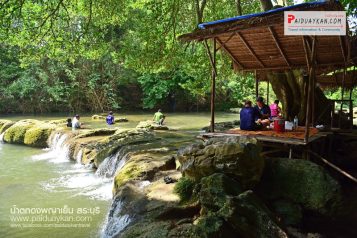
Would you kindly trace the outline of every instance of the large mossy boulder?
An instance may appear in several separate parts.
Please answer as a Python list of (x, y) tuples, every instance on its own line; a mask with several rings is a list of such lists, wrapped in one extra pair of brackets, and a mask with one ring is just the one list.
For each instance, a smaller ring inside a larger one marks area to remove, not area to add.
[(0, 120), (0, 134), (4, 133), (5, 131), (6, 130), (14, 124), (15, 122), (8, 120)]
[(262, 196), (269, 200), (276, 200), (281, 199), (291, 201), (302, 206), (302, 208), (323, 213), (330, 211), (333, 207), (339, 203), (341, 196), (341, 189), (339, 183), (327, 173), (327, 171), (320, 166), (312, 162), (305, 160), (295, 160), (284, 158), (267, 158), (263, 176), (259, 186), (259, 190)]
[(217, 213), (217, 215), (223, 218), (232, 228), (236, 233), (236, 237), (249, 238), (253, 237), (276, 238), (287, 238), (287, 235), (278, 222), (275, 217), (269, 210), (261, 200), (250, 190), (240, 194), (240, 195), (233, 197), (228, 197), (228, 198), (224, 206)]
[(202, 178), (215, 173), (223, 173), (239, 181), (243, 189), (248, 189), (254, 187), (260, 180), (264, 166), (264, 160), (260, 155), (261, 147), (254, 138), (245, 138), (231, 137), (233, 138), (212, 139), (204, 143), (194, 144), (180, 150), (178, 154), (178, 159), (181, 165), (181, 170), (184, 175), (198, 181)]
[(138, 129), (143, 129), (160, 130), (169, 130), (169, 128), (168, 127), (163, 125), (159, 125), (152, 121), (148, 120), (147, 121), (143, 121), (139, 122), (139, 124), (135, 127)]
[(24, 144), (24, 140), (27, 129), (28, 130), (37, 122), (30, 120), (25, 120), (17, 122), (10, 127), (5, 131), (4, 137), (4, 141), (8, 143), (19, 144)]
[[(26, 119), (28, 120), (22, 120), (15, 123), (8, 127), (5, 131), (4, 137), (4, 141), (8, 143), (19, 144), (23, 144), (35, 147), (44, 147), (48, 146), (48, 140), (52, 132), (56, 129), (56, 125), (51, 123), (34, 120)], [(7, 125), (12, 123), (8, 123), (3, 125), (3, 127)]]
[(35, 147), (39, 147), (43, 148), (47, 146), (48, 146), (48, 140), (52, 132), (55, 130), (56, 126), (52, 124), (39, 123), (32, 126), (32, 127), (27, 130), (24, 136), (24, 144), (27, 145)]
[(199, 198), (200, 204), (204, 207), (206, 211), (208, 210), (213, 211), (217, 211), (224, 206), (227, 196), (236, 196), (243, 192), (238, 182), (221, 173), (217, 173), (210, 176), (202, 178), (200, 184)]

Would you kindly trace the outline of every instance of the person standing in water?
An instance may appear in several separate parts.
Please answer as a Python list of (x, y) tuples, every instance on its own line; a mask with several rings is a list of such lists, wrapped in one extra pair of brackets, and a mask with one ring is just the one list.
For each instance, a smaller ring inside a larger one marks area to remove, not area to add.
[(163, 123), (165, 119), (165, 115), (163, 114), (161, 109), (159, 109), (154, 115), (153, 119), (152, 120), (159, 125), (163, 125)]
[(72, 120), (72, 131), (76, 131), (74, 130), (79, 129), (81, 128), (81, 124), (79, 120), (80, 120), (80, 117), (77, 113), (74, 118)]
[(106, 123), (109, 125), (113, 125), (115, 122), (114, 116), (112, 111), (111, 110), (106, 118)]

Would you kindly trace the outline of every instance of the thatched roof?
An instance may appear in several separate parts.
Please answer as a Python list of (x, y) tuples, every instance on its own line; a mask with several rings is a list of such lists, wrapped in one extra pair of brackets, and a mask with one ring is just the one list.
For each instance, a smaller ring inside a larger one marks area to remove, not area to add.
[[(329, 74), (324, 74), (317, 76), (317, 81), (318, 85), (322, 88), (328, 89), (329, 88), (335, 88), (342, 87), (343, 81), (343, 72), (337, 72), (339, 73)], [(357, 86), (357, 70), (352, 70), (354, 71), (347, 71), (344, 83), (344, 87), (347, 88), (353, 88)]]
[[(231, 18), (200, 24), (198, 29), (188, 34), (181, 35), (179, 39), (184, 42), (193, 41), (199, 41), (211, 39), (216, 39), (220, 49), (230, 56), (234, 64), (235, 69), (244, 71), (263, 70), (280, 70), (307, 67), (306, 55), (304, 49), (303, 36), (290, 36), (284, 35), (284, 11), (302, 11), (343, 10), (342, 5), (338, 2), (313, 2), (311, 3), (305, 3), (287, 7), (280, 8), (257, 14), (253, 14)], [(343, 67), (347, 58), (348, 40), (346, 36), (316, 36), (316, 62), (317, 68), (326, 68), (327, 71)], [(304, 37), (308, 41), (312, 42), (312, 37)]]

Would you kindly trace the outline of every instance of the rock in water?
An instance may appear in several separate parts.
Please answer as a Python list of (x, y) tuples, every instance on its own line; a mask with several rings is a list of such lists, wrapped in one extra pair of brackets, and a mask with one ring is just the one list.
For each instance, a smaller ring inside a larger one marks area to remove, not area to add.
[(104, 116), (98, 115), (94, 115), (90, 118), (93, 120), (105, 120), (106, 117)]
[(329, 211), (340, 201), (341, 191), (340, 186), (337, 181), (330, 176), (322, 167), (309, 161), (303, 160), (293, 160), (285, 158), (270, 158), (266, 160), (266, 165), (259, 189), (262, 195), (268, 200), (285, 199), (301, 205), (305, 209), (317, 211), (323, 214)]
[(42, 123), (35, 125), (28, 130), (26, 132), (24, 138), (24, 144), (27, 145), (37, 147), (44, 148), (48, 145), (47, 141), (53, 131), (55, 130), (56, 126), (52, 124), (49, 124)]
[(178, 155), (178, 159), (181, 165), (181, 170), (183, 174), (198, 181), (203, 177), (208, 176), (214, 173), (223, 173), (237, 180), (245, 190), (254, 187), (259, 181), (263, 171), (264, 165), (264, 160), (260, 155), (261, 147), (254, 138), (230, 137), (232, 138), (212, 139), (204, 143), (191, 145), (179, 151)]
[(143, 121), (139, 122), (139, 124), (135, 127), (138, 129), (143, 129), (160, 130), (169, 130), (169, 128), (168, 127), (163, 125), (159, 125), (153, 122), (154, 121), (147, 120), (149, 121)]
[[(239, 127), (240, 123), (240, 121), (239, 120), (235, 120), (233, 121), (223, 122), (215, 123), (215, 131), (226, 131), (233, 128)], [(210, 132), (210, 126), (205, 126), (207, 127), (205, 127), (201, 129), (207, 132)]]

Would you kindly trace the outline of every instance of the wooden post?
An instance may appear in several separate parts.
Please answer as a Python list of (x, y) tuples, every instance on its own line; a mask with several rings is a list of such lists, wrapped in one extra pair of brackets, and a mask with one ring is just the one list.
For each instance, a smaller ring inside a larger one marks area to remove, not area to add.
[(213, 38), (213, 54), (211, 53), (207, 40), (204, 40), (204, 44), (210, 61), (212, 70), (211, 77), (211, 112), (210, 131), (213, 132), (214, 132), (215, 126), (214, 127), (215, 119), (215, 84), (217, 72), (216, 67), (216, 55), (217, 49), (216, 45), (217, 39), (215, 38)]
[(210, 128), (211, 126), (211, 132), (214, 132), (215, 128), (215, 98), (216, 80), (216, 40), (214, 37), (213, 42), (213, 62), (212, 73), (211, 92), (211, 123)]
[[(305, 135), (304, 142), (308, 144), (309, 138), (309, 132), (311, 112), (311, 107), (310, 109), (311, 103), (313, 84), (313, 78), (315, 74), (315, 65), (316, 45), (316, 35), (313, 39), (313, 40), (310, 59), (307, 55), (307, 62), (309, 69), (308, 85), (307, 104), (306, 112), (305, 131)], [(307, 44), (304, 38), (304, 43), (305, 53), (307, 53)]]
[(259, 90), (258, 86), (259, 88), (259, 83), (257, 77), (257, 72), (255, 69), (254, 73), (255, 79), (255, 88), (256, 100), (258, 98), (259, 94)]
[(268, 79), (267, 84), (267, 101), (266, 102), (268, 106), (269, 104), (269, 86), (270, 82), (268, 77), (267, 81)]
[(341, 128), (342, 116), (343, 112), (343, 108), (344, 92), (345, 85), (346, 71), (346, 64), (343, 70), (342, 88), (341, 91), (341, 102), (339, 115), (339, 119), (338, 126), (340, 130)]

